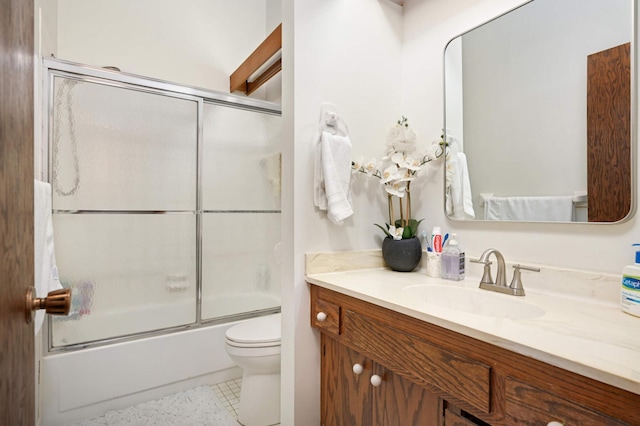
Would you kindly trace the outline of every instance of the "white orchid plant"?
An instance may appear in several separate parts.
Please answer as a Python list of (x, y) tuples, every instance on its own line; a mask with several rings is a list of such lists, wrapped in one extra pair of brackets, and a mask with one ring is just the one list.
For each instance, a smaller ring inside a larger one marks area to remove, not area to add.
[(410, 189), (411, 183), (424, 165), (440, 157), (444, 151), (444, 141), (430, 145), (425, 155), (416, 153), (416, 135), (409, 127), (407, 118), (403, 116), (395, 126), (389, 130), (386, 140), (386, 152), (379, 164), (374, 158), (367, 162), (362, 159), (352, 162), (352, 169), (354, 173), (360, 172), (372, 177), (378, 178), (383, 186), (388, 199), (389, 221), (385, 227), (375, 223), (387, 236), (396, 240), (412, 238), (417, 234), (418, 228), (422, 220), (412, 219), (411, 208), (411, 196)]

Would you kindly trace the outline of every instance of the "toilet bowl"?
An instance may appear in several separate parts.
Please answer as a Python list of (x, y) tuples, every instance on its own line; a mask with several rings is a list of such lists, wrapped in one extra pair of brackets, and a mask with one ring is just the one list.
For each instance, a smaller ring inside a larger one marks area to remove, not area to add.
[(280, 423), (280, 382), (281, 314), (277, 313), (244, 321), (227, 329), (225, 336), (225, 344), (226, 350), (231, 359), (242, 369), (243, 373), (238, 415), (238, 422), (245, 426), (266, 426)]

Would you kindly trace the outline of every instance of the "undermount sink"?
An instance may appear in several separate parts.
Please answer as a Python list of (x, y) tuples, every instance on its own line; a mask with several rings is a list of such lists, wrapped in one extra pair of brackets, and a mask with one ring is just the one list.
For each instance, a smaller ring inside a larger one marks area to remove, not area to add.
[(414, 300), (419, 300), (430, 305), (467, 313), (496, 318), (525, 319), (534, 318), (544, 315), (545, 311), (537, 306), (522, 300), (518, 297), (499, 294), (476, 288), (465, 288), (426, 284), (409, 286), (402, 289), (402, 293)]

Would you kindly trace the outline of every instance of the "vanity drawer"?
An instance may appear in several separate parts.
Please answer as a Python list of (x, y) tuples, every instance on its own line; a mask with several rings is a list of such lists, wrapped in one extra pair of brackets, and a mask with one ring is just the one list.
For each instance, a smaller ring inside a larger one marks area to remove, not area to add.
[(477, 426), (477, 424), (448, 409), (445, 409), (444, 414), (444, 426)]
[(414, 382), (462, 401), (486, 413), (490, 413), (490, 367), (472, 359), (452, 352), (412, 335), (383, 324), (356, 312), (347, 309), (343, 312), (342, 335), (343, 341), (348, 342), (386, 367)]
[(507, 425), (545, 426), (554, 421), (567, 426), (584, 426), (627, 425), (612, 418), (565, 400), (557, 396), (511, 378), (506, 378), (505, 382), (506, 394), (505, 409)]
[(322, 331), (336, 335), (340, 335), (340, 306), (336, 304), (323, 299), (315, 290), (312, 293), (311, 325), (322, 330)]

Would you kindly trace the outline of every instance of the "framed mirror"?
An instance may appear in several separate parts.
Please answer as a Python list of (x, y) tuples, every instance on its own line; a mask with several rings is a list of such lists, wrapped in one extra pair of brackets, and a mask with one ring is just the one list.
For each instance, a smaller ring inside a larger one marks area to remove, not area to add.
[(448, 218), (455, 220), (486, 220), (540, 222), (611, 223), (627, 220), (634, 212), (635, 141), (634, 133), (636, 101), (632, 91), (635, 67), (632, 63), (635, 33), (635, 0), (533, 0), (451, 40), (444, 51), (445, 125), (448, 148), (445, 171), (445, 209)]

